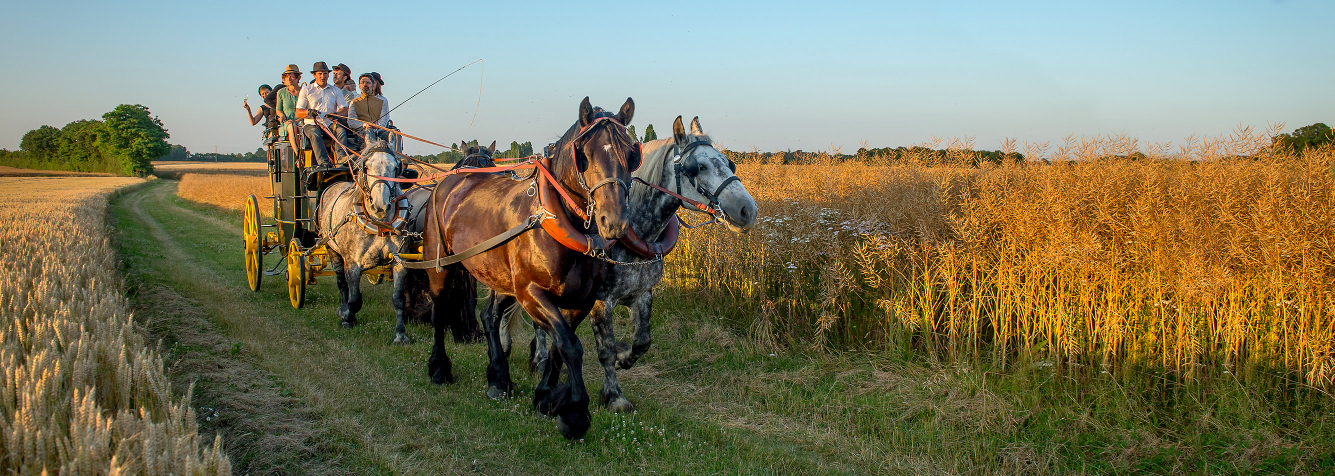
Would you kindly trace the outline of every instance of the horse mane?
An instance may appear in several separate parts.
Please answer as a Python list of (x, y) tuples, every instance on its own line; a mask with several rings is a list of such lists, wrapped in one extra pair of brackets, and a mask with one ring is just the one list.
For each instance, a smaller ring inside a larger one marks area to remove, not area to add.
[[(631, 175), (652, 184), (663, 186), (665, 164), (673, 148), (674, 138), (665, 138), (642, 143), (642, 160), (639, 168)], [(629, 198), (635, 203), (647, 201), (651, 192), (651, 187), (642, 186), (632, 186)], [(699, 141), (707, 141), (713, 143), (712, 139), (706, 134), (699, 135), (687, 135), (688, 142)]]
[(363, 148), (359, 153), (360, 156), (364, 158), (367, 154), (378, 152), (391, 152), (388, 146), (388, 142), (386, 140), (377, 138), (373, 141), (367, 141)]
[[(580, 125), (578, 119), (557, 141), (550, 146), (553, 152), (552, 157), (552, 172), (555, 173), (567, 166), (573, 166), (575, 161), (569, 150), (569, 143), (580, 133)], [(592, 117), (593, 120), (604, 117), (611, 117), (615, 118), (617, 114), (607, 111), (600, 107), (594, 107)]]

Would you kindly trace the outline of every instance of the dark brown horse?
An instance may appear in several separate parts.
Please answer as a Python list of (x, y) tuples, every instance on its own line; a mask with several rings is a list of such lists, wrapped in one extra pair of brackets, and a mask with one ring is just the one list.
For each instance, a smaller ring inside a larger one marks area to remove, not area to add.
[[(610, 241), (624, 236), (628, 225), (626, 201), (631, 170), (639, 166), (640, 150), (624, 126), (631, 121), (635, 105), (629, 97), (616, 115), (592, 108), (587, 97), (580, 103), (578, 120), (556, 144), (556, 154), (546, 162), (555, 184), (536, 172), (531, 180), (516, 180), (509, 175), (468, 173), (447, 177), (435, 188), (424, 233), (424, 258), (427, 262), (463, 251), (524, 224), (542, 223), (544, 230), (530, 230), (497, 247), (450, 266), (428, 270), (433, 304), (434, 345), (427, 369), (434, 383), (452, 382), (451, 365), (443, 346), (444, 330), (452, 320), (472, 311), (475, 299), (461, 277), (468, 273), (500, 295), (512, 297), (531, 315), (535, 325), (552, 335), (556, 348), (534, 391), (534, 406), (542, 413), (557, 416), (560, 433), (571, 440), (581, 437), (589, 428), (589, 397), (581, 374), (583, 349), (574, 331), (598, 299), (596, 292), (610, 265), (597, 257), (600, 239)], [(489, 319), (484, 325), (489, 345), (488, 394), (494, 398), (512, 394), (513, 385), (499, 336), (498, 319)], [(593, 245), (587, 254), (572, 248), (580, 244)], [(566, 191), (567, 200), (558, 199), (555, 189)], [(559, 383), (561, 367), (565, 366), (566, 382)]]

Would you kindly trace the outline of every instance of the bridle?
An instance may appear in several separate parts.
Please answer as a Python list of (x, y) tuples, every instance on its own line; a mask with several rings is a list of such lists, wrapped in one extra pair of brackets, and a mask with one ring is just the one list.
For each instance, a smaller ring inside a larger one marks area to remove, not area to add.
[[(366, 162), (371, 154), (382, 152), (398, 159), (396, 153), (387, 147), (372, 147), (361, 152), (358, 158), (350, 163), (350, 171), (354, 176), (354, 183), (359, 195), (354, 201), (353, 212), (362, 228), (370, 233), (376, 234), (397, 233), (406, 225), (406, 218), (411, 208), (405, 199), (406, 193), (393, 194), (398, 184), (383, 177), (367, 173)], [(366, 213), (366, 201), (371, 190), (379, 182), (389, 187), (391, 194), (386, 215), (386, 223)], [(400, 159), (392, 177), (402, 176), (406, 168), (405, 162)]]
[[(578, 164), (576, 168), (577, 182), (585, 191), (587, 198), (587, 204), (585, 212), (585, 230), (592, 227), (594, 214), (597, 204), (594, 194), (601, 187), (614, 184), (619, 186), (621, 190), (622, 200), (626, 200), (629, 194), (629, 187), (627, 183), (618, 177), (613, 176), (602, 179), (590, 187), (587, 183), (583, 171), (578, 171)], [(603, 116), (595, 119), (580, 130), (570, 141), (571, 157), (572, 161), (577, 162), (576, 143), (592, 132), (597, 125), (607, 122), (616, 126), (624, 133), (628, 134), (626, 127), (612, 116)], [(621, 153), (620, 148), (613, 144), (609, 144), (612, 148), (612, 153), (622, 161), (626, 160), (625, 155)], [(636, 151), (640, 151), (638, 143), (632, 143), (631, 147)], [(633, 172), (629, 165), (623, 162), (623, 165), (627, 165), (628, 172)], [(636, 169), (643, 162), (642, 160), (637, 165)]]
[(728, 158), (728, 166), (734, 175), (726, 179), (712, 192), (706, 189), (700, 184), (695, 181), (700, 171), (700, 166), (698, 160), (693, 153), (696, 148), (704, 146), (714, 148), (711, 142), (704, 140), (697, 140), (684, 146), (678, 146), (674, 141), (673, 148), (673, 165), (676, 176), (676, 194), (680, 198), (682, 178), (687, 179), (696, 190), (708, 200), (708, 210), (701, 210), (715, 216), (723, 214), (719, 197), (725, 187), (734, 182), (740, 182), (740, 178), (736, 174), (736, 164)]

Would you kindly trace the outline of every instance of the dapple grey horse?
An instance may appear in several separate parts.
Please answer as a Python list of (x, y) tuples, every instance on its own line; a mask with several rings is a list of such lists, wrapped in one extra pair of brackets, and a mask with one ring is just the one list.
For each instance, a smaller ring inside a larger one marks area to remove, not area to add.
[(336, 275), (341, 302), (336, 312), (345, 328), (353, 327), (362, 305), (360, 282), (364, 271), (393, 263), (393, 303), (397, 320), (393, 340), (394, 344), (402, 345), (411, 342), (405, 328), (402, 286), (406, 269), (395, 262), (394, 254), (402, 252), (405, 241), (407, 202), (401, 198), (401, 187), (398, 183), (373, 177), (400, 177), (404, 171), (403, 164), (385, 140), (370, 141), (360, 153), (361, 157), (350, 162), (355, 180), (331, 185), (321, 194), (317, 219), (318, 230), (329, 252), (329, 265)]

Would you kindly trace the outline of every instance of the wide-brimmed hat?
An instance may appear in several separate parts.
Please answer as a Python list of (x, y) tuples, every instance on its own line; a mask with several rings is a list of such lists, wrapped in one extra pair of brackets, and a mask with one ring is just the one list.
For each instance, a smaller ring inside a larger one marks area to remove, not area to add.
[(321, 61), (322, 62), (315, 62), (312, 68), (311, 73), (324, 72), (328, 73), (332, 71), (328, 67), (325, 62)]
[(374, 83), (378, 84), (383, 86), (385, 84), (381, 78), (380, 74), (376, 72), (368, 72), (360, 75), (358, 78), (360, 80), (361, 77), (368, 77), (372, 79)]
[(298, 75), (302, 74), (298, 66), (294, 64), (289, 64), (281, 75), (294, 74)]
[(344, 64), (341, 63), (335, 67), (335, 69), (343, 71), (345, 75), (350, 76), (351, 72), (350, 67)]

